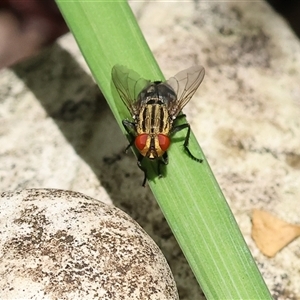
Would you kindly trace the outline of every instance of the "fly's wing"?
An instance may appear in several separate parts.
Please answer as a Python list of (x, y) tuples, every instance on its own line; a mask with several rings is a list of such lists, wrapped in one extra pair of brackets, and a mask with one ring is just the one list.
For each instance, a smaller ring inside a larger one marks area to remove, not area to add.
[(112, 79), (115, 86), (122, 100), (131, 114), (133, 116), (138, 114), (139, 103), (136, 102), (138, 96), (141, 91), (150, 81), (147, 80), (140, 77), (140, 75), (134, 71), (124, 66), (119, 65), (115, 65), (112, 70)]
[(170, 116), (175, 117), (179, 114), (183, 107), (187, 104), (194, 94), (204, 78), (205, 72), (204, 68), (201, 66), (193, 66), (176, 74), (176, 75), (165, 82), (170, 86), (171, 86), (177, 96), (177, 98), (169, 103), (169, 109), (168, 109)]

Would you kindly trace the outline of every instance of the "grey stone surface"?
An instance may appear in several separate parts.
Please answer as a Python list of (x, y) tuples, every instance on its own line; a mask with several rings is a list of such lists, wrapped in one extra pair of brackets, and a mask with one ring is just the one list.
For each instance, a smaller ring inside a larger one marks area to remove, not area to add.
[(159, 248), (140, 226), (126, 214), (115, 207), (108, 205), (76, 192), (48, 189), (32, 189), (19, 192), (0, 193), (0, 226), (1, 230), (0, 251), (0, 299), (112, 299), (116, 300), (137, 299), (170, 300), (179, 299), (175, 282), (170, 269)]

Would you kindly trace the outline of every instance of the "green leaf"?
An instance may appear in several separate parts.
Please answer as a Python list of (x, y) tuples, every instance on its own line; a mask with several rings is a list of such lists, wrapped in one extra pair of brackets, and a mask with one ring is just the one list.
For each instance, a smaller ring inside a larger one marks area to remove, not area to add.
[[(146, 163), (150, 173), (150, 179), (149, 184), (172, 230), (192, 269), (207, 299), (272, 299), (236, 223), (234, 218), (203, 154), (192, 133), (190, 141), (190, 149), (195, 156), (205, 160), (201, 164), (193, 160), (184, 152), (183, 143), (187, 131), (183, 130), (175, 135), (170, 151), (168, 151), (170, 163), (166, 168), (165, 177), (161, 179), (157, 178), (156, 164)], [(144, 78), (152, 80), (164, 80), (163, 76), (138, 26), (130, 8), (126, 1), (76, 1), (56, 0), (100, 88), (108, 102), (121, 128), (125, 132), (120, 121), (125, 117), (130, 117), (129, 113), (120, 99), (112, 82), (111, 72), (114, 65), (119, 64), (134, 70)]]

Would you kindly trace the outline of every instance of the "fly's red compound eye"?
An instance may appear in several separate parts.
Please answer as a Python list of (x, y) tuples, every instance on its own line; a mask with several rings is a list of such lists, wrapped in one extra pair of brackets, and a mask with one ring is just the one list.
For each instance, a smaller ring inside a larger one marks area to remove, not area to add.
[(138, 135), (135, 139), (135, 145), (138, 150), (142, 151), (145, 147), (147, 142), (148, 136), (148, 134), (142, 134)]
[(164, 151), (165, 151), (169, 148), (170, 144), (170, 138), (167, 136), (163, 134), (158, 134), (158, 139), (160, 148)]

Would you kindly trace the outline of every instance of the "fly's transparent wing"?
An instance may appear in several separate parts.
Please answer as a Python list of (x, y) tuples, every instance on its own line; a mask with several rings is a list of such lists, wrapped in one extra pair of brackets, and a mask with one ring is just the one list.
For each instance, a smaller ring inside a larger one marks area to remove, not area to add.
[(169, 107), (169, 112), (170, 116), (175, 117), (179, 114), (183, 107), (187, 104), (194, 94), (204, 78), (205, 72), (204, 68), (201, 66), (193, 66), (176, 74), (176, 75), (165, 82), (172, 87), (177, 96), (176, 100), (170, 102)]
[(145, 79), (141, 78), (139, 74), (132, 70), (124, 66), (119, 65), (115, 65), (112, 70), (112, 79), (115, 86), (122, 100), (130, 112), (133, 116), (138, 114), (139, 107), (139, 103), (136, 101), (139, 94), (144, 87), (149, 84), (150, 81)]

